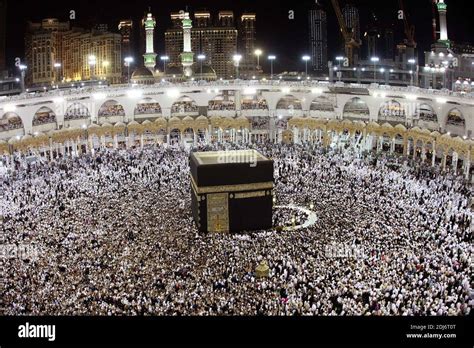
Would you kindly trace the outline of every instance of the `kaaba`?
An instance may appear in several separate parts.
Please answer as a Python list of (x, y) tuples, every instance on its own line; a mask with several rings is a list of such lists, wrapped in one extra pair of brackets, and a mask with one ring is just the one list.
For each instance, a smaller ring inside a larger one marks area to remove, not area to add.
[(246, 231), (264, 230), (272, 227), (273, 192), (274, 184), (274, 176), (273, 161), (254, 150), (245, 150), (242, 151), (199, 152), (192, 153), (190, 157), (190, 175), (192, 195), (192, 212), (194, 220), (200, 232), (227, 232), (236, 233)]

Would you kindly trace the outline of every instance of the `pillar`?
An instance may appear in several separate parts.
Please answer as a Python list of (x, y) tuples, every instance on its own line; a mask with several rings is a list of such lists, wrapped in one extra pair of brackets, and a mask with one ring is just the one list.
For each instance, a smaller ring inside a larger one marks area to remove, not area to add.
[(453, 152), (452, 161), (452, 168), (454, 172), (457, 172), (457, 167), (459, 156), (457, 152)]
[(471, 155), (470, 151), (467, 152), (464, 162), (464, 169), (465, 179), (468, 180), (469, 180), (471, 163), (470, 161)]
[(446, 171), (447, 154), (443, 153), (442, 162), (442, 170), (443, 172)]

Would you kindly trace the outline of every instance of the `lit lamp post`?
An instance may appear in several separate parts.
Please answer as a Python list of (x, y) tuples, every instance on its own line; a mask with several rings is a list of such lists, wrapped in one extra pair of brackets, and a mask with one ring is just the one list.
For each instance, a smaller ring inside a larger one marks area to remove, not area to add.
[(169, 56), (161, 56), (160, 58), (163, 62), (164, 66), (163, 73), (164, 71), (164, 75), (166, 75), (166, 63), (169, 59)]
[(236, 68), (236, 79), (239, 79), (239, 70), (240, 62), (242, 58), (242, 56), (238, 54), (237, 54), (233, 56), (234, 65)]
[(342, 77), (342, 67), (341, 63), (344, 59), (344, 57), (342, 56), (338, 56), (335, 58), (338, 63), (338, 69), (336, 70), (337, 72), (338, 81), (340, 82)]
[(305, 54), (302, 58), (305, 63), (305, 76), (308, 77), (308, 62), (311, 58), (310, 56), (306, 55)]
[(255, 54), (257, 58), (257, 62), (256, 71), (257, 73), (260, 69), (260, 57), (262, 54), (263, 53), (261, 49), (256, 49), (254, 53)]
[(59, 85), (60, 79), (61, 81), (60, 74), (60, 69), (62, 65), (60, 63), (56, 62), (54, 65), (54, 67), (56, 70), (56, 81)]
[(18, 66), (19, 67), (21, 75), (21, 83), (22, 93), (26, 92), (25, 91), (25, 73), (27, 69), (27, 66), (22, 64)]
[(109, 61), (105, 61), (102, 63), (104, 70), (105, 78), (103, 79), (107, 80), (108, 70), (109, 65), (110, 67), (110, 63)]
[(377, 57), (373, 57), (371, 58), (371, 62), (373, 62), (374, 66), (374, 83), (376, 83), (377, 77), (377, 63), (381, 60)]
[(275, 59), (276, 61), (276, 57), (275, 55), (272, 55), (268, 56), (268, 58), (269, 62), (270, 60), (271, 68), (271, 80), (273, 80), (273, 63)]
[(412, 87), (414, 84), (414, 75), (413, 77), (414, 71), (414, 67), (416, 63), (416, 60), (412, 58), (408, 60), (408, 64), (409, 64), (413, 67), (410, 70), (411, 79), (411, 83), (410, 83)]
[(200, 62), (200, 77), (202, 81), (203, 79), (203, 62), (206, 58), (206, 56), (202, 54), (201, 54), (197, 56), (197, 58)]
[(133, 57), (127, 57), (123, 60), (125, 61), (125, 66), (127, 66), (127, 83), (130, 84), (130, 67), (134, 60)]
[(90, 68), (90, 78), (92, 81), (95, 77), (95, 68), (97, 61), (96, 56), (94, 55), (89, 55), (88, 60), (88, 61)]

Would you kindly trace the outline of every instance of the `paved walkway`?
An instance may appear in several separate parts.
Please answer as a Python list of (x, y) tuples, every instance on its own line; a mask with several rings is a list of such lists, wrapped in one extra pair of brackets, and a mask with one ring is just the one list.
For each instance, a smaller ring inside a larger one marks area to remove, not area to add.
[(284, 208), (288, 209), (297, 210), (305, 213), (308, 214), (308, 219), (304, 224), (293, 227), (293, 226), (283, 228), (284, 231), (290, 231), (297, 230), (310, 227), (314, 225), (317, 221), (317, 217), (316, 213), (306, 208), (293, 205), (287, 205), (283, 206), (277, 206), (274, 208)]

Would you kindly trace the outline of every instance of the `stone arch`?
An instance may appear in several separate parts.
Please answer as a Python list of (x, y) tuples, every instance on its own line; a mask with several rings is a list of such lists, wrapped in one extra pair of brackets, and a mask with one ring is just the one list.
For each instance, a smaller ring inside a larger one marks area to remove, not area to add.
[(457, 108), (453, 108), (448, 112), (446, 120), (446, 127), (452, 126), (455, 127), (462, 127), (463, 129), (466, 127), (466, 123), (465, 118), (462, 112)]
[(290, 116), (284, 116), (278, 115), (275, 121), (275, 125), (276, 129), (283, 130), (287, 130), (288, 128), (288, 123), (291, 118)]
[(255, 94), (244, 94), (242, 98), (241, 104), (241, 108), (243, 111), (248, 110), (269, 110), (268, 102), (262, 95), (258, 93), (253, 93)]
[(40, 126), (50, 124), (57, 124), (56, 114), (53, 111), (53, 110), (48, 107), (44, 106), (37, 110), (33, 118), (33, 126)]
[(199, 110), (199, 108), (195, 100), (186, 95), (183, 95), (171, 105), (171, 115), (183, 115), (196, 113), (197, 114)]
[(19, 115), (13, 112), (6, 112), (2, 117), (0, 120), (0, 132), (8, 132), (10, 131), (22, 129), (24, 133), (24, 127), (23, 122)]
[(140, 115), (161, 115), (162, 113), (162, 109), (160, 103), (156, 100), (152, 98), (148, 97), (144, 98), (137, 103), (134, 109), (134, 114), (135, 116)]
[(177, 128), (173, 127), (175, 128), (170, 128), (169, 137), (170, 135), (170, 142), (171, 144), (174, 143), (181, 141), (183, 134), (181, 130), (182, 129)]
[(278, 100), (276, 107), (277, 110), (301, 110), (303, 109), (301, 100), (292, 95), (286, 95), (284, 96)]
[(115, 100), (108, 100), (103, 103), (99, 109), (98, 114), (99, 117), (108, 117), (121, 116), (125, 116), (125, 112), (124, 108), (120, 103)]
[(415, 113), (414, 118), (423, 122), (432, 122), (438, 124), (438, 116), (432, 106), (426, 103), (422, 103), (417, 106), (416, 109)]
[(85, 105), (81, 103), (76, 102), (71, 104), (67, 107), (64, 117), (64, 120), (67, 121), (79, 119), (90, 118), (90, 114), (89, 110)]
[(334, 106), (330, 99), (325, 96), (319, 96), (312, 100), (310, 107), (310, 111), (311, 111), (334, 112), (335, 110)]
[(212, 99), (208, 101), (208, 111), (235, 111), (236, 109), (235, 99), (228, 95), (223, 94), (219, 94)]
[(378, 114), (379, 120), (391, 120), (398, 121), (405, 120), (406, 118), (406, 112), (402, 104), (399, 102), (395, 100), (390, 100), (385, 102), (384, 102), (381, 106)]
[(365, 119), (369, 119), (370, 117), (370, 112), (368, 104), (365, 101), (358, 97), (354, 97), (349, 100), (344, 106), (343, 111), (343, 117), (346, 118), (354, 118), (358, 119), (360, 118)]

